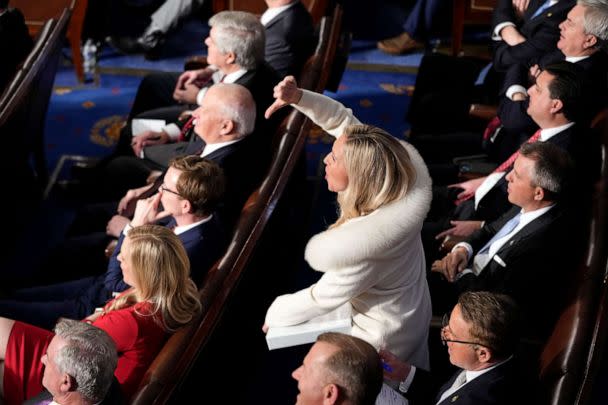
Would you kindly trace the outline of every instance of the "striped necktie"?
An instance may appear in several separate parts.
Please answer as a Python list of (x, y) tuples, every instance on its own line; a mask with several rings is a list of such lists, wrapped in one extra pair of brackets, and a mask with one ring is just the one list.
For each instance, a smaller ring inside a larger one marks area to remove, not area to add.
[(548, 0), (540, 6), (535, 12), (532, 16), (531, 19), (535, 18), (542, 14), (546, 9), (552, 6), (552, 0)]

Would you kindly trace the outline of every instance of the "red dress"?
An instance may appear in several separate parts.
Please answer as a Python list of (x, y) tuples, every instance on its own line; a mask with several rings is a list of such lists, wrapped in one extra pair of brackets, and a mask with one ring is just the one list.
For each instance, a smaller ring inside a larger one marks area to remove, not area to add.
[[(126, 398), (130, 398), (137, 388), (146, 370), (162, 347), (168, 335), (161, 324), (157, 321), (158, 317), (151, 314), (151, 305), (147, 303), (139, 303), (130, 307), (109, 312), (96, 319), (93, 324), (108, 333), (115, 342), (119, 357), (115, 375)], [(4, 396), (5, 404), (21, 404), (24, 400), (39, 394), (43, 389), (42, 384), (43, 366), (40, 360), (41, 356), (45, 353), (54, 333), (22, 322), (15, 322), (8, 341), (4, 365)]]

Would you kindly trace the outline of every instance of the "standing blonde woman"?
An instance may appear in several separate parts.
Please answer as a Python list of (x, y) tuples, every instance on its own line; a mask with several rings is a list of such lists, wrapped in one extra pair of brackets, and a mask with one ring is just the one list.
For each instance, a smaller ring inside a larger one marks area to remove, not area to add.
[[(171, 332), (199, 316), (201, 308), (195, 285), (189, 278), (189, 261), (185, 250), (178, 237), (167, 228), (155, 225), (145, 225), (129, 230), (118, 257), (125, 282), (132, 287), (107, 304), (103, 310), (95, 313), (84, 320), (105, 331), (115, 342), (119, 357), (115, 375), (126, 398), (130, 398), (137, 388), (146, 370), (161, 348)], [(0, 318), (0, 366), (3, 372), (2, 385), (2, 395), (6, 404), (21, 404), (23, 400), (37, 395), (42, 389), (43, 368), (40, 359), (46, 350), (54, 334), (50, 331), (5, 318)]]
[(431, 201), (431, 181), (422, 158), (412, 146), (396, 139), (381, 129), (360, 123), (346, 107), (330, 98), (298, 88), (294, 78), (289, 76), (276, 86), (274, 94), (276, 101), (266, 112), (267, 117), (283, 106), (291, 104), (330, 134), (337, 138), (330, 153), (324, 160), (328, 189), (338, 193), (339, 218), (328, 230), (314, 236), (306, 247), (305, 258), (312, 268), (323, 273), (319, 281), (306, 289), (276, 298), (267, 313), (264, 328), (299, 324), (337, 308), (349, 301), (352, 307), (352, 334), (369, 342), (377, 348), (389, 348), (400, 358), (425, 369), (429, 367), (427, 339), (431, 310), (420, 231)]

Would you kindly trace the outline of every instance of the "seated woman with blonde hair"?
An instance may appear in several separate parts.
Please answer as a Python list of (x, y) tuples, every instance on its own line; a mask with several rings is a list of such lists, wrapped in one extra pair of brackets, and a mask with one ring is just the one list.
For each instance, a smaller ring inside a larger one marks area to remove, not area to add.
[[(201, 308), (195, 285), (189, 277), (190, 267), (187, 254), (179, 238), (169, 229), (156, 225), (144, 225), (130, 230), (125, 239), (118, 257), (125, 282), (131, 287), (106, 305), (102, 311), (96, 312), (84, 320), (105, 331), (115, 342), (119, 356), (115, 375), (126, 399), (131, 398), (149, 366), (171, 333), (199, 316)], [(24, 323), (0, 317), (0, 367), (3, 372), (1, 391), (6, 404), (20, 404), (25, 400), (42, 392), (43, 365), (40, 360), (53, 337), (53, 332)]]
[(302, 291), (277, 297), (267, 312), (264, 328), (295, 325), (331, 311), (348, 302), (352, 308), (352, 334), (369, 342), (377, 348), (387, 348), (400, 358), (427, 370), (429, 366), (427, 340), (431, 309), (420, 231), (431, 202), (431, 181), (422, 158), (412, 146), (393, 137), (382, 129), (360, 123), (353, 115), (351, 110), (325, 96), (298, 88), (294, 78), (290, 76), (277, 85), (274, 90), (275, 102), (266, 112), (267, 117), (283, 106), (291, 104), (327, 132), (337, 138), (330, 153), (324, 160), (328, 189), (338, 193), (339, 217), (329, 229), (311, 238), (306, 247), (305, 258), (312, 268), (323, 273), (318, 282)]

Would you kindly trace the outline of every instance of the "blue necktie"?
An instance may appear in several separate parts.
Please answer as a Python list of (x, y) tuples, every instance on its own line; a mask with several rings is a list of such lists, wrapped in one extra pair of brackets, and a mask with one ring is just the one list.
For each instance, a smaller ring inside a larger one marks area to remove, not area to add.
[(494, 242), (507, 235), (515, 229), (519, 224), (521, 217), (521, 212), (520, 212), (508, 221), (479, 251), (478, 254), (483, 254), (488, 252), (491, 246)]
[(532, 16), (531, 19), (535, 18), (541, 14), (548, 8), (551, 6), (551, 1), (553, 0), (548, 0), (538, 8)]

